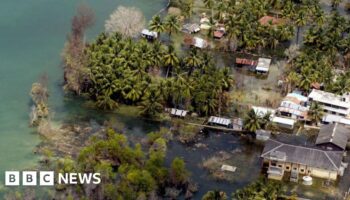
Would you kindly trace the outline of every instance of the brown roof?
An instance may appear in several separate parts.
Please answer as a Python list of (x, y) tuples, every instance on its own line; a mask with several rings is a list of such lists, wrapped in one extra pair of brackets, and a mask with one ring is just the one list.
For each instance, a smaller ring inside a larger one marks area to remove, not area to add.
[(253, 66), (257, 65), (257, 61), (243, 58), (236, 58), (236, 64), (246, 65), (250, 65)]
[(214, 31), (214, 37), (217, 38), (222, 38), (224, 34), (224, 32), (222, 31)]
[(281, 19), (270, 16), (265, 16), (259, 19), (259, 23), (262, 25), (269, 25), (273, 24), (272, 25), (280, 24), (284, 21)]

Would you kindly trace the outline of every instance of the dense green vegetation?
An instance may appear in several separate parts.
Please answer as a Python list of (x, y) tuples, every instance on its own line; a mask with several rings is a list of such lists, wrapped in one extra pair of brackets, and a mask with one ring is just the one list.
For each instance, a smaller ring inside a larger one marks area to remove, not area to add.
[(180, 158), (175, 158), (172, 162), (169, 168), (165, 167), (165, 158), (167, 142), (167, 135), (169, 131), (163, 130), (160, 132), (150, 134), (149, 139), (149, 149), (146, 153), (140, 144), (130, 145), (127, 139), (124, 135), (118, 134), (109, 128), (103, 136), (95, 137), (91, 139), (91, 144), (81, 150), (77, 159), (66, 158), (55, 161), (53, 165), (57, 172), (61, 173), (65, 173), (81, 171), (82, 172), (101, 173), (101, 177), (102, 183), (97, 186), (92, 187), (88, 185), (78, 185), (71, 186), (57, 185), (57, 189), (65, 192), (58, 192), (57, 195), (68, 195), (75, 199), (79, 199), (90, 196), (88, 199), (150, 199), (165, 195), (166, 187), (181, 192), (186, 192), (189, 187), (189, 173), (186, 169), (184, 161)]
[[(87, 62), (87, 67), (89, 75), (91, 81), (86, 92), (92, 99), (96, 100), (96, 105), (103, 109), (113, 109), (117, 107), (119, 102), (130, 105), (140, 105), (144, 115), (153, 116), (160, 112), (165, 106), (174, 107), (179, 107), (197, 112), (203, 115), (207, 115), (221, 112), (228, 102), (228, 97), (227, 93), (231, 86), (232, 80), (228, 69), (217, 69), (213, 64), (210, 55), (200, 52), (196, 49), (192, 49), (189, 54), (183, 57), (178, 56), (173, 47), (160, 44), (159, 42), (149, 43), (145, 40), (134, 41), (130, 39), (124, 39), (117, 33), (111, 36), (102, 34), (92, 43), (86, 48)], [(166, 72), (166, 78), (150, 73), (159, 70)]]
[(350, 91), (349, 72), (346, 70), (349, 66), (349, 54), (350, 38), (349, 34), (350, 26), (349, 22), (337, 12), (332, 12), (329, 16), (325, 17), (317, 23), (311, 25), (311, 27), (305, 32), (302, 49), (298, 50), (297, 56), (290, 58), (291, 67), (289, 71), (287, 79), (288, 83), (305, 91), (309, 91), (313, 83), (317, 83), (322, 85), (326, 91), (333, 92), (339, 94), (343, 94)]
[(242, 189), (237, 190), (237, 191), (232, 194), (232, 199), (235, 200), (251, 200), (255, 199), (268, 200), (275, 200), (282, 195), (282, 190), (281, 185), (282, 184), (270, 181), (266, 179), (261, 179), (249, 185)]

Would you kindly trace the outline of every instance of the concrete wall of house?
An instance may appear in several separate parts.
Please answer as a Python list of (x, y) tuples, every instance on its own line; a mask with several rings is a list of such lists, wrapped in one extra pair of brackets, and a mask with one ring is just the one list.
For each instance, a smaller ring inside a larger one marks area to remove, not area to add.
[(336, 180), (337, 178), (338, 173), (335, 171), (330, 171), (322, 169), (314, 168), (310, 168), (311, 172), (311, 176), (313, 176), (326, 179)]
[(323, 169), (308, 167), (309, 166), (293, 163), (291, 163), (279, 161), (267, 161), (269, 164), (269, 166), (279, 167), (283, 169), (288, 172), (290, 172), (293, 170), (299, 171), (298, 172), (299, 174), (306, 175), (310, 175), (315, 177), (327, 179), (336, 180), (338, 175), (337, 171), (331, 171)]

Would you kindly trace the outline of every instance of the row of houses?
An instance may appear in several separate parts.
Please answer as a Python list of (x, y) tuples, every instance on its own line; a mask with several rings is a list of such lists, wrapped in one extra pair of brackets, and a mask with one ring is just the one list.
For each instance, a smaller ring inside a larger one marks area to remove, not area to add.
[(297, 92), (290, 93), (285, 96), (281, 102), (278, 108), (274, 109), (254, 106), (252, 107), (257, 114), (262, 113), (263, 115), (269, 112), (277, 119), (271, 121), (275, 121), (282, 126), (287, 126), (287, 128), (293, 128), (295, 122), (300, 121), (309, 122), (310, 120), (308, 116), (309, 109), (312, 102), (317, 102), (322, 106), (324, 113), (322, 120), (322, 124), (328, 124), (337, 123), (350, 126), (350, 96), (348, 93), (343, 95), (338, 95), (331, 93), (315, 89), (313, 89), (309, 95), (305, 96)]

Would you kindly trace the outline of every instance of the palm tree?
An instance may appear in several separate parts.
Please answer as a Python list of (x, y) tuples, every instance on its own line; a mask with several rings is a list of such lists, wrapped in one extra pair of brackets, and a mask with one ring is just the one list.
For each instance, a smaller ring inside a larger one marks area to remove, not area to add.
[(175, 32), (175, 33), (179, 31), (180, 30), (180, 26), (178, 17), (174, 15), (168, 15), (165, 19), (165, 24), (164, 22), (165, 29), (169, 34), (169, 40), (170, 38), (172, 33)]
[(298, 12), (296, 17), (295, 24), (297, 27), (297, 34), (296, 43), (299, 44), (299, 37), (301, 28), (307, 24), (306, 12), (302, 7)]
[(248, 131), (253, 133), (254, 132), (259, 129), (261, 129), (261, 120), (260, 118), (254, 110), (255, 109), (251, 109), (247, 114), (245, 118), (244, 119), (244, 129)]
[(185, 67), (189, 69), (188, 74), (190, 76), (194, 69), (200, 67), (202, 64), (202, 57), (198, 54), (198, 50), (196, 48), (192, 48), (190, 52), (189, 56), (187, 56), (184, 60)]
[(319, 103), (315, 102), (312, 102), (309, 109), (308, 113), (308, 117), (311, 121), (312, 123), (316, 124), (320, 122), (321, 121), (324, 114), (323, 108), (322, 107)]
[(110, 94), (111, 93), (107, 92), (102, 95), (98, 96), (97, 99), (96, 105), (97, 107), (102, 109), (105, 110), (112, 110), (117, 108), (118, 107), (118, 103), (113, 100), (110, 96)]
[(153, 87), (151, 86), (150, 88), (144, 96), (143, 95), (142, 101), (140, 105), (141, 110), (141, 114), (147, 116), (153, 117), (157, 115), (162, 112), (163, 108), (163, 106), (161, 102), (163, 101), (162, 96), (160, 90), (157, 89), (159, 88)]
[(208, 191), (202, 198), (202, 200), (226, 200), (228, 199), (226, 193), (222, 191), (216, 190), (212, 191)]
[(332, 0), (331, 5), (333, 9), (336, 9), (342, 1), (343, 0)]
[(203, 0), (204, 4), (206, 8), (211, 9), (211, 16), (213, 16), (213, 10), (214, 4), (214, 0)]
[(149, 27), (151, 31), (153, 31), (157, 32), (160, 37), (160, 33), (164, 32), (165, 28), (165, 27), (161, 19), (160, 15), (155, 15), (157, 16), (154, 16), (150, 22)]
[(173, 67), (179, 66), (178, 65), (180, 61), (176, 54), (174, 47), (171, 44), (168, 48), (168, 50), (163, 57), (163, 61), (165, 65), (166, 66), (168, 67), (166, 75), (167, 78), (169, 74), (169, 73)]

